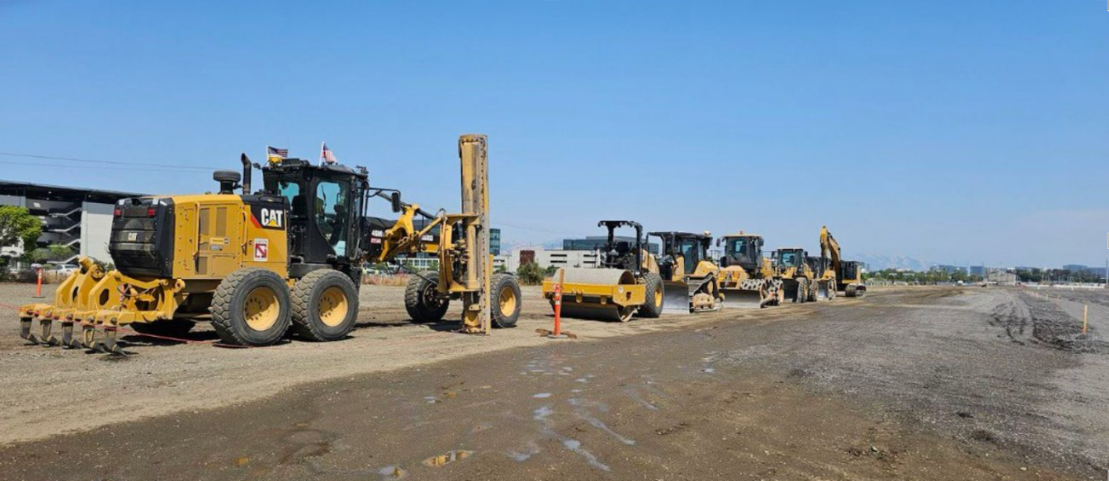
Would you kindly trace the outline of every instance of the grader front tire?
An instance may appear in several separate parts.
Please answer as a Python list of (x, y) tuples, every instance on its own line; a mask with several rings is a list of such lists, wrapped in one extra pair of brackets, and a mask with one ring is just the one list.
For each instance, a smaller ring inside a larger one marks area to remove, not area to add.
[(262, 346), (271, 345), (279, 341), (289, 328), (291, 321), (290, 294), (283, 279), (272, 271), (259, 268), (242, 268), (231, 273), (219, 285), (214, 295), (211, 308), (212, 324), (222, 341), (226, 343), (253, 346)]
[(344, 339), (353, 329), (357, 318), (359, 302), (358, 290), (348, 276), (338, 271), (325, 269), (310, 272), (295, 284), (292, 293), (292, 323), (295, 333), (301, 338), (317, 342), (329, 342)]
[(507, 274), (497, 274), (492, 277), (491, 287), (492, 291), (491, 306), (493, 326), (499, 328), (510, 328), (515, 327), (520, 314), (522, 297), (520, 287), (514, 276)]

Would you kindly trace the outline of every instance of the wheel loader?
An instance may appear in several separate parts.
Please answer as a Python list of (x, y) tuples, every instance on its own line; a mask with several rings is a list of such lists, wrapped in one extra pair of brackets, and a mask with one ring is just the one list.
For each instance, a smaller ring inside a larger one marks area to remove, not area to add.
[[(663, 279), (659, 274), (659, 268), (644, 244), (643, 228), (638, 222), (624, 220), (601, 220), (597, 227), (606, 227), (607, 238), (601, 249), (601, 266), (597, 268), (564, 268), (561, 313), (565, 317), (626, 322), (634, 315), (644, 318), (658, 318), (665, 306)], [(543, 280), (542, 288), (543, 296), (554, 304), (556, 278)], [(635, 230), (635, 243), (617, 240), (616, 230), (625, 227)]]
[(708, 252), (713, 239), (708, 231), (702, 234), (679, 232), (650, 232), (649, 236), (660, 238), (661, 244), (661, 252), (658, 264), (664, 287), (664, 312), (679, 314), (721, 309), (725, 298), (719, 283), (719, 268), (711, 259)]
[(820, 280), (806, 261), (809, 256), (803, 248), (780, 248), (773, 252), (773, 260), (777, 275), (781, 279), (784, 292), (784, 298), (796, 303), (816, 301), (816, 291)]
[[(276, 344), (290, 330), (303, 340), (334, 341), (347, 337), (358, 317), (361, 264), (367, 260), (385, 261), (420, 252), (437, 252), (440, 266), (435, 276), (416, 274), (414, 284), (424, 288), (406, 298), (406, 307), (416, 321), (440, 320), (450, 299), (463, 300), (463, 332), (486, 332), (490, 326), (513, 327), (520, 312), (520, 289), (512, 275), (492, 276), (488, 244), (487, 138), (483, 135), (463, 135), (458, 142), (462, 183), (462, 214), (430, 214), (401, 200), (399, 190), (371, 188), (365, 168), (355, 170), (333, 163), (314, 165), (305, 160), (272, 158), (265, 166), (253, 165), (244, 153), (241, 158), (243, 171), (217, 171), (213, 176), (220, 186), (218, 193), (144, 197), (120, 200), (115, 206), (109, 248), (116, 270), (107, 271), (86, 257), (80, 260), (80, 269), (58, 285), (53, 303), (21, 306), (21, 336), (33, 343), (122, 354), (116, 332), (125, 326), (144, 334), (181, 335), (196, 322), (210, 321), (223, 343), (248, 346)], [(366, 206), (372, 197), (387, 198), (400, 217), (376, 245), (367, 240)], [(252, 193), (251, 173), (256, 167), (262, 171), (264, 188)], [(420, 214), (431, 219), (423, 229), (414, 229), (412, 218)], [(430, 245), (425, 239), (432, 228), (439, 228), (438, 244)], [(61, 324), (62, 340), (51, 333), (53, 322)], [(74, 339), (74, 325), (83, 326), (79, 339)], [(39, 323), (39, 334), (32, 333), (34, 321)]]
[(772, 305), (780, 305), (784, 299), (783, 284), (774, 269), (772, 260), (763, 256), (762, 251), (763, 239), (760, 235), (741, 232), (726, 235), (718, 241), (718, 246), (723, 243), (724, 255), (720, 260), (720, 282), (725, 297), (724, 308), (760, 308)]

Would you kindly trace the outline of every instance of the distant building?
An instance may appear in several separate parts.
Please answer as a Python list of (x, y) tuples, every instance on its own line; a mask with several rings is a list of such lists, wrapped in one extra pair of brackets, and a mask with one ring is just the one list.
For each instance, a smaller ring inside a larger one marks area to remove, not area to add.
[[(114, 205), (120, 199), (140, 196), (142, 194), (65, 187), (5, 181), (0, 181), (0, 204), (24, 207), (42, 220), (43, 230), (36, 246), (25, 246), (31, 249), (57, 244), (72, 248), (75, 254), (72, 258), (59, 261), (61, 263), (74, 262), (78, 256), (86, 256), (105, 262), (111, 261), (108, 249)], [(2, 256), (19, 257), (24, 253), (23, 249), (13, 246), (3, 247)]]
[(933, 265), (930, 269), (931, 271), (942, 272), (949, 274), (961, 273), (965, 274), (968, 270), (964, 267), (949, 265)]
[(1062, 269), (1073, 272), (1080, 272), (1089, 270), (1090, 268), (1084, 265), (1069, 264), (1062, 266)]
[(507, 272), (515, 272), (521, 265), (533, 262), (544, 268), (553, 266), (558, 267), (597, 268), (601, 257), (599, 251), (561, 250), (548, 250), (541, 248), (529, 248), (525, 249), (518, 249), (507, 255), (494, 256), (494, 269), (503, 267)]
[(970, 266), (969, 271), (970, 275), (984, 277), (986, 273), (986, 266)]
[[(588, 236), (584, 238), (574, 239), (563, 239), (563, 251), (595, 251), (601, 249), (607, 241), (607, 236)], [(615, 240), (619, 242), (628, 242), (630, 246), (635, 244), (635, 238), (628, 236), (615, 236)], [(647, 242), (647, 249), (649, 253), (657, 255), (659, 252), (659, 244)]]

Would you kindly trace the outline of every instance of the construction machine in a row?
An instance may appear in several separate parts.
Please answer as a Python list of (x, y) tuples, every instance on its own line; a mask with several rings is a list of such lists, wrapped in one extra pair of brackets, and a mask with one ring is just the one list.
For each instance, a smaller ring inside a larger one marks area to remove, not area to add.
[[(665, 303), (663, 278), (659, 275), (659, 267), (645, 245), (643, 229), (638, 222), (624, 220), (601, 220), (597, 227), (605, 227), (607, 231), (606, 242), (600, 247), (599, 268), (564, 268), (562, 274), (552, 278), (545, 279), (542, 285), (542, 295), (554, 305), (556, 285), (562, 279), (562, 315), (574, 318), (627, 322), (635, 315), (644, 318), (657, 318), (663, 311)], [(619, 228), (630, 228), (634, 230), (634, 241), (620, 240), (616, 234)]]
[(687, 314), (695, 312), (719, 310), (724, 305), (725, 297), (720, 282), (720, 268), (712, 260), (709, 252), (712, 242), (712, 235), (707, 231), (702, 234), (669, 231), (667, 232), (651, 232), (648, 236), (657, 237), (661, 243), (661, 250), (658, 264), (664, 287), (664, 312), (678, 314)]
[(829, 300), (828, 291), (834, 289), (834, 280), (824, 277), (819, 264), (803, 248), (780, 248), (773, 252), (774, 265), (778, 276), (782, 279), (785, 298), (797, 303), (811, 302), (819, 300)]
[[(489, 242), (487, 139), (484, 135), (462, 135), (458, 143), (462, 183), (462, 212), (429, 214), (415, 205), (402, 202), (399, 190), (370, 187), (367, 171), (328, 162), (317, 166), (300, 159), (275, 159), (261, 167), (242, 155), (243, 172), (217, 171), (214, 176), (221, 186), (217, 194), (151, 196), (121, 200), (115, 207), (109, 249), (116, 270), (107, 271), (88, 258), (80, 259), (80, 269), (59, 284), (52, 304), (33, 304), (20, 307), (21, 336), (33, 343), (122, 353), (116, 333), (127, 326), (141, 333), (181, 336), (198, 321), (210, 321), (223, 343), (250, 346), (271, 345), (291, 331), (304, 340), (333, 341), (347, 337), (358, 318), (361, 267), (364, 261), (392, 261), (422, 252), (438, 254), (438, 271), (411, 276), (405, 299), (406, 309), (417, 323), (442, 320), (450, 300), (462, 300), (462, 332), (488, 332), (489, 326), (512, 327), (520, 312), (520, 289), (513, 275), (492, 275)], [(387, 198), (400, 218), (388, 229), (373, 236), (365, 215), (369, 199)], [(262, 170), (264, 188), (253, 193), (250, 174), (255, 167)], [(61, 324), (62, 339), (52, 336), (53, 323)], [(414, 217), (426, 217), (422, 227), (415, 228)], [(438, 243), (428, 242), (436, 230)]]
[(725, 308), (758, 308), (774, 305), (780, 305), (784, 300), (785, 292), (782, 279), (778, 276), (772, 259), (762, 255), (763, 239), (760, 235), (740, 232), (727, 235), (718, 240), (718, 245), (723, 244), (724, 254), (720, 261), (720, 283), (723, 291)]
[(839, 244), (828, 230), (826, 226), (822, 226), (820, 235), (821, 257), (827, 260), (827, 270), (823, 276), (831, 279), (835, 289), (830, 295), (835, 298), (836, 292), (843, 292), (846, 297), (863, 297), (866, 292), (866, 285), (862, 277), (862, 263), (855, 261), (847, 261), (842, 259), (842, 252)]
[[(718, 269), (708, 256), (708, 247), (712, 239), (707, 235), (678, 232), (651, 232), (647, 236), (659, 238), (661, 251), (658, 260), (650, 254), (642, 226), (637, 222), (621, 220), (600, 221), (598, 226), (607, 228), (606, 241), (601, 248), (600, 268), (564, 268), (561, 274), (544, 280), (542, 287), (543, 296), (554, 304), (556, 286), (561, 276), (561, 312), (565, 317), (627, 322), (633, 315), (644, 318), (656, 318), (664, 312), (679, 314), (718, 309), (723, 300), (717, 277)], [(623, 227), (634, 228), (634, 241), (619, 240), (615, 230)]]

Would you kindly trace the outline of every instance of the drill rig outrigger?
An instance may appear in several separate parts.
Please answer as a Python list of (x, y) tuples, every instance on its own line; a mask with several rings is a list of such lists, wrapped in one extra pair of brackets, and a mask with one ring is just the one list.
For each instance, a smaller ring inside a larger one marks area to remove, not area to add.
[[(361, 264), (367, 260), (386, 261), (418, 252), (437, 252), (440, 269), (436, 278), (416, 277), (412, 283), (425, 287), (416, 295), (406, 296), (406, 307), (416, 321), (440, 320), (450, 299), (463, 299), (463, 332), (486, 332), (490, 326), (513, 327), (520, 312), (520, 290), (512, 275), (492, 275), (488, 245), (489, 223), (488, 204), (487, 141), (484, 135), (463, 135), (459, 140), (462, 184), (462, 213), (430, 215), (402, 202), (398, 191), (370, 188), (365, 170), (355, 171), (338, 164), (313, 165), (301, 159), (282, 159), (262, 168), (265, 189), (251, 194), (251, 170), (256, 167), (243, 154), (243, 173), (219, 170), (213, 177), (221, 184), (218, 194), (144, 197), (120, 200), (115, 209), (109, 248), (117, 270), (106, 271), (88, 258), (80, 259), (80, 269), (59, 284), (53, 304), (33, 304), (20, 307), (21, 337), (37, 344), (123, 353), (116, 341), (118, 328), (130, 327), (141, 333), (182, 335), (197, 321), (209, 320), (224, 343), (258, 346), (276, 343), (291, 329), (301, 338), (314, 341), (333, 341), (347, 337), (357, 319)], [(386, 191), (395, 211), (404, 213), (376, 247), (364, 213), (369, 196), (382, 196)], [(417, 212), (432, 219), (424, 228), (415, 230), (412, 219)], [(430, 246), (423, 238), (433, 228), (441, 230), (438, 243)], [(63, 335), (60, 341), (51, 334), (53, 322), (60, 322)], [(82, 325), (81, 339), (75, 339), (74, 326)], [(37, 320), (41, 335), (31, 333)]]

